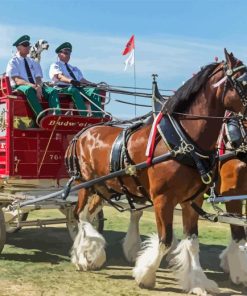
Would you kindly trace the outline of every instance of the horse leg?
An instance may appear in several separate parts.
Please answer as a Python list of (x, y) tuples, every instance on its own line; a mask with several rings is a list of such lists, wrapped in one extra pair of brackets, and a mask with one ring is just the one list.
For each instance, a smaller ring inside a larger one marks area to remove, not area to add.
[(93, 227), (91, 223), (102, 207), (100, 200), (100, 198), (95, 195), (90, 195), (90, 191), (82, 188), (79, 192), (78, 197), (77, 213), (79, 216), (78, 233), (73, 244), (71, 252), (71, 262), (76, 265), (77, 270), (85, 270), (83, 271), (99, 269), (103, 265), (106, 260), (105, 245), (105, 240), (103, 236)]
[(136, 260), (137, 254), (141, 247), (141, 241), (139, 229), (139, 221), (143, 213), (142, 211), (131, 211), (130, 214), (130, 221), (127, 233), (124, 239), (122, 244), (123, 250), (125, 257), (128, 261), (129, 262), (133, 262)]
[[(181, 205), (182, 207), (183, 228), (185, 239), (181, 240), (173, 254), (175, 257), (172, 259), (171, 264), (176, 272), (176, 276), (180, 284), (184, 290), (190, 293), (198, 295), (207, 295), (207, 292), (219, 293), (218, 285), (213, 281), (208, 279), (204, 273), (200, 264), (199, 257), (198, 225), (198, 215), (191, 206), (188, 202)], [(200, 199), (195, 202), (200, 206), (202, 205), (202, 199)]]
[[(231, 229), (232, 239), (229, 245), (223, 251), (220, 255), (220, 259), (221, 261), (220, 265), (224, 272), (229, 273), (231, 279), (233, 283), (238, 284), (243, 284), (247, 287), (247, 239), (244, 227), (234, 225), (230, 225)], [(235, 213), (242, 214), (242, 201), (234, 201), (226, 203), (226, 208), (228, 213)]]
[(133, 276), (137, 282), (140, 287), (145, 288), (152, 288), (155, 286), (156, 278), (156, 271), (159, 267), (162, 259), (169, 251), (171, 247), (173, 234), (172, 231), (173, 213), (174, 207), (172, 207), (167, 203), (167, 199), (164, 195), (160, 195), (155, 198), (154, 203), (154, 207), (157, 225), (158, 235), (152, 235), (148, 240), (144, 242), (142, 248), (136, 261), (135, 269), (134, 267), (133, 272)]

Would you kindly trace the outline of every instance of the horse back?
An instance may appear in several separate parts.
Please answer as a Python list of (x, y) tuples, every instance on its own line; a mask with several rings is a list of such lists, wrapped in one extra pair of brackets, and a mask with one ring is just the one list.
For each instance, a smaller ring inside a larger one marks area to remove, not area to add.
[[(110, 173), (110, 165), (112, 149), (113, 146), (118, 137), (123, 130), (123, 127), (113, 126), (107, 126), (103, 125), (101, 126), (97, 126), (91, 127), (85, 131), (76, 139), (75, 148), (74, 152), (77, 156), (81, 172), (83, 179), (95, 178), (96, 176), (100, 176), (105, 175)], [(151, 126), (145, 125), (136, 131), (129, 137), (127, 145), (129, 155), (135, 164), (146, 160), (145, 153), (147, 142), (148, 135), (150, 131)], [(68, 159), (69, 154), (73, 154), (73, 148), (71, 148), (73, 141), (72, 141), (69, 148), (67, 150), (66, 158)]]

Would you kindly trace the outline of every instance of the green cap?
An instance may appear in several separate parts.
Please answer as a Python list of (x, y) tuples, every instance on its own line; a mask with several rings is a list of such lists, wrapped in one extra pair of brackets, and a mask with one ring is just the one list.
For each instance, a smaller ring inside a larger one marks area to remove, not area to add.
[(22, 36), (13, 43), (13, 46), (18, 46), (25, 42), (30, 42), (30, 37), (28, 35), (24, 35)]
[(58, 53), (62, 50), (64, 49), (68, 49), (72, 51), (72, 47), (71, 43), (67, 42), (66, 42), (64, 43), (63, 43), (59, 46), (56, 48), (55, 52)]

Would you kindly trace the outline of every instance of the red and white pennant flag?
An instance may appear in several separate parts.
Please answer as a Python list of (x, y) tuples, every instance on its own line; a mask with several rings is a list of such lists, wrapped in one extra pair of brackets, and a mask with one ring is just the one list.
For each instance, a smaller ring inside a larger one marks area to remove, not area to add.
[(129, 54), (128, 58), (125, 61), (125, 68), (124, 70), (125, 72), (128, 66), (133, 66), (135, 62), (135, 56), (134, 52), (135, 48), (134, 35), (132, 35), (130, 39), (126, 45), (125, 49), (124, 50), (122, 53), (122, 55), (124, 55)]

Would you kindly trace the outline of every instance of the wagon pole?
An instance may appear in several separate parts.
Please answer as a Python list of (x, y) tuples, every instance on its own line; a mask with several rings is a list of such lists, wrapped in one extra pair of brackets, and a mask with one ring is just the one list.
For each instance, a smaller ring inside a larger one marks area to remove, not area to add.
[[(18, 203), (17, 207), (21, 207), (39, 202), (60, 196), (62, 199), (66, 199), (68, 193), (77, 191), (83, 188), (88, 188), (93, 186), (93, 185), (107, 181), (107, 180), (126, 175), (133, 175), (137, 173), (135, 171), (145, 169), (153, 165), (160, 163), (169, 159), (175, 159), (176, 155), (177, 155), (178, 151), (171, 150), (171, 151), (164, 154), (160, 156), (153, 158), (151, 163), (144, 162), (134, 165), (127, 166), (126, 168), (111, 173), (82, 183), (77, 185), (73, 186), (68, 190), (68, 186), (66, 188), (50, 194), (33, 199), (19, 203)], [(219, 160), (225, 160), (237, 154), (235, 152), (231, 152), (226, 155), (219, 156)], [(72, 183), (71, 178), (68, 182)]]
[[(87, 188), (91, 187), (96, 184), (104, 182), (110, 179), (112, 179), (121, 176), (128, 175), (132, 175), (136, 173), (136, 170), (140, 170), (145, 169), (151, 166), (172, 158), (174, 158), (177, 152), (175, 151), (171, 151), (159, 156), (152, 159), (152, 163), (150, 164), (145, 161), (141, 163), (134, 165), (127, 166), (126, 168), (117, 171), (85, 182), (71, 187), (72, 188), (68, 191), (70, 192), (74, 192), (79, 190), (83, 188)], [(43, 196), (37, 198), (22, 202), (15, 206), (20, 207), (21, 207), (39, 202), (43, 201), (60, 196), (63, 198), (64, 192), (65, 194), (66, 189), (63, 189), (56, 192)]]

